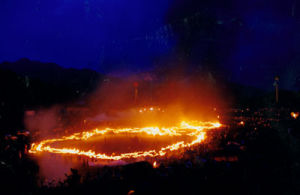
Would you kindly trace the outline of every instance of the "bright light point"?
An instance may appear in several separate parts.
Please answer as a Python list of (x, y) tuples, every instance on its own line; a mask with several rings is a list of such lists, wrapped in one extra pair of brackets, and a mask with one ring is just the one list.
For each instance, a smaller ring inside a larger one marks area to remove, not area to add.
[(291, 112), (291, 117), (295, 119), (297, 119), (299, 116), (299, 112)]

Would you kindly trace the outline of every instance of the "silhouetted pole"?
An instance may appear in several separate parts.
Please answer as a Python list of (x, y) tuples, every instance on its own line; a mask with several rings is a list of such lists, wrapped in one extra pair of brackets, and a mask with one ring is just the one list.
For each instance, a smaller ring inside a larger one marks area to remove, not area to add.
[(149, 82), (150, 84), (150, 102), (152, 105), (153, 99), (153, 78), (151, 74), (147, 74), (144, 78), (144, 80)]
[(277, 75), (274, 80), (274, 84), (273, 85), (275, 88), (275, 94), (276, 102), (278, 105), (279, 99), (279, 78)]
[(137, 103), (138, 95), (138, 82), (134, 82), (133, 86), (134, 84), (134, 102)]

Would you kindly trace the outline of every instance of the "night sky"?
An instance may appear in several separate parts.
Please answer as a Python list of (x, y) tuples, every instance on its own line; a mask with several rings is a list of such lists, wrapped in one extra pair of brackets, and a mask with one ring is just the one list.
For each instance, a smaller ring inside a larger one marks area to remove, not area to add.
[(294, 90), (296, 81), (300, 74), (300, 25), (299, 2), (295, 0), (231, 0), (225, 1), (209, 0), (129, 0), (19, 0), (0, 0), (0, 62), (7, 61), (15, 61), (21, 58), (26, 58), (43, 62), (53, 62), (65, 67), (84, 68), (89, 68), (105, 73), (117, 71), (137, 72), (151, 69), (166, 62), (178, 62), (183, 63), (187, 66), (204, 67), (213, 72), (222, 72), (229, 80), (243, 84), (266, 88), (271, 87), (274, 75), (280, 75), (283, 87)]

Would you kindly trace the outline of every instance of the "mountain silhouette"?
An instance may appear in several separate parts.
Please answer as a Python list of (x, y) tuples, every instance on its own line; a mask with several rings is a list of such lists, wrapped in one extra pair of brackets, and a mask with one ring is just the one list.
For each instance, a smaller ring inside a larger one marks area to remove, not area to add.
[(95, 71), (87, 69), (64, 68), (54, 63), (45, 63), (36, 61), (32, 61), (26, 58), (23, 58), (15, 62), (4, 62), (0, 64), (0, 69), (5, 70), (9, 70), (16, 73), (21, 76), (26, 77), (33, 79), (39, 79), (40, 81), (48, 83), (52, 85), (61, 86), (71, 88), (75, 90), (84, 91), (88, 91), (96, 86), (103, 76), (99, 73)]

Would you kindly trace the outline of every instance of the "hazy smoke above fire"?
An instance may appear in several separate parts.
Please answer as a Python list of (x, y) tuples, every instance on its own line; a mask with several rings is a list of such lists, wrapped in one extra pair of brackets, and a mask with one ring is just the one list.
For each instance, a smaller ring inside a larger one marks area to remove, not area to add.
[(132, 75), (125, 78), (113, 78), (102, 83), (96, 91), (90, 95), (89, 102), (89, 106), (93, 111), (94, 113), (103, 112), (112, 117), (116, 116), (124, 117), (131, 122), (136, 121), (145, 121), (145, 115), (140, 114), (135, 116), (137, 110), (145, 108), (160, 108), (163, 113), (152, 113), (152, 115), (147, 115), (147, 119), (151, 118), (154, 120), (179, 120), (184, 117), (191, 117), (199, 119), (211, 119), (211, 117), (215, 116), (215, 108), (223, 108), (226, 104), (222, 99), (221, 92), (218, 85), (218, 82), (211, 73), (186, 73), (183, 67), (176, 66), (170, 71), (156, 71)]
[[(37, 110), (34, 116), (25, 116), (25, 125), (29, 130), (47, 134), (58, 128), (72, 129), (79, 132), (82, 128), (93, 128), (97, 125), (111, 126), (112, 125), (140, 125), (138, 126), (167, 124), (167, 125), (187, 119), (206, 120), (216, 119), (216, 108), (219, 110), (225, 106), (225, 102), (222, 100), (218, 82), (211, 73), (186, 73), (180, 65), (170, 71), (156, 71), (132, 75), (125, 77), (114, 77), (108, 76), (100, 83), (98, 88), (80, 103), (56, 106), (48, 109)], [(149, 109), (153, 107), (153, 112), (144, 112), (144, 109)], [(94, 126), (89, 127), (89, 123)]]
[(42, 137), (45, 137), (53, 134), (55, 129), (59, 126), (60, 121), (60, 117), (61, 117), (59, 113), (60, 111), (60, 107), (58, 106), (53, 106), (50, 108), (45, 108), (34, 111), (28, 111), (25, 113), (24, 120), (25, 127), (33, 133), (37, 134)]

